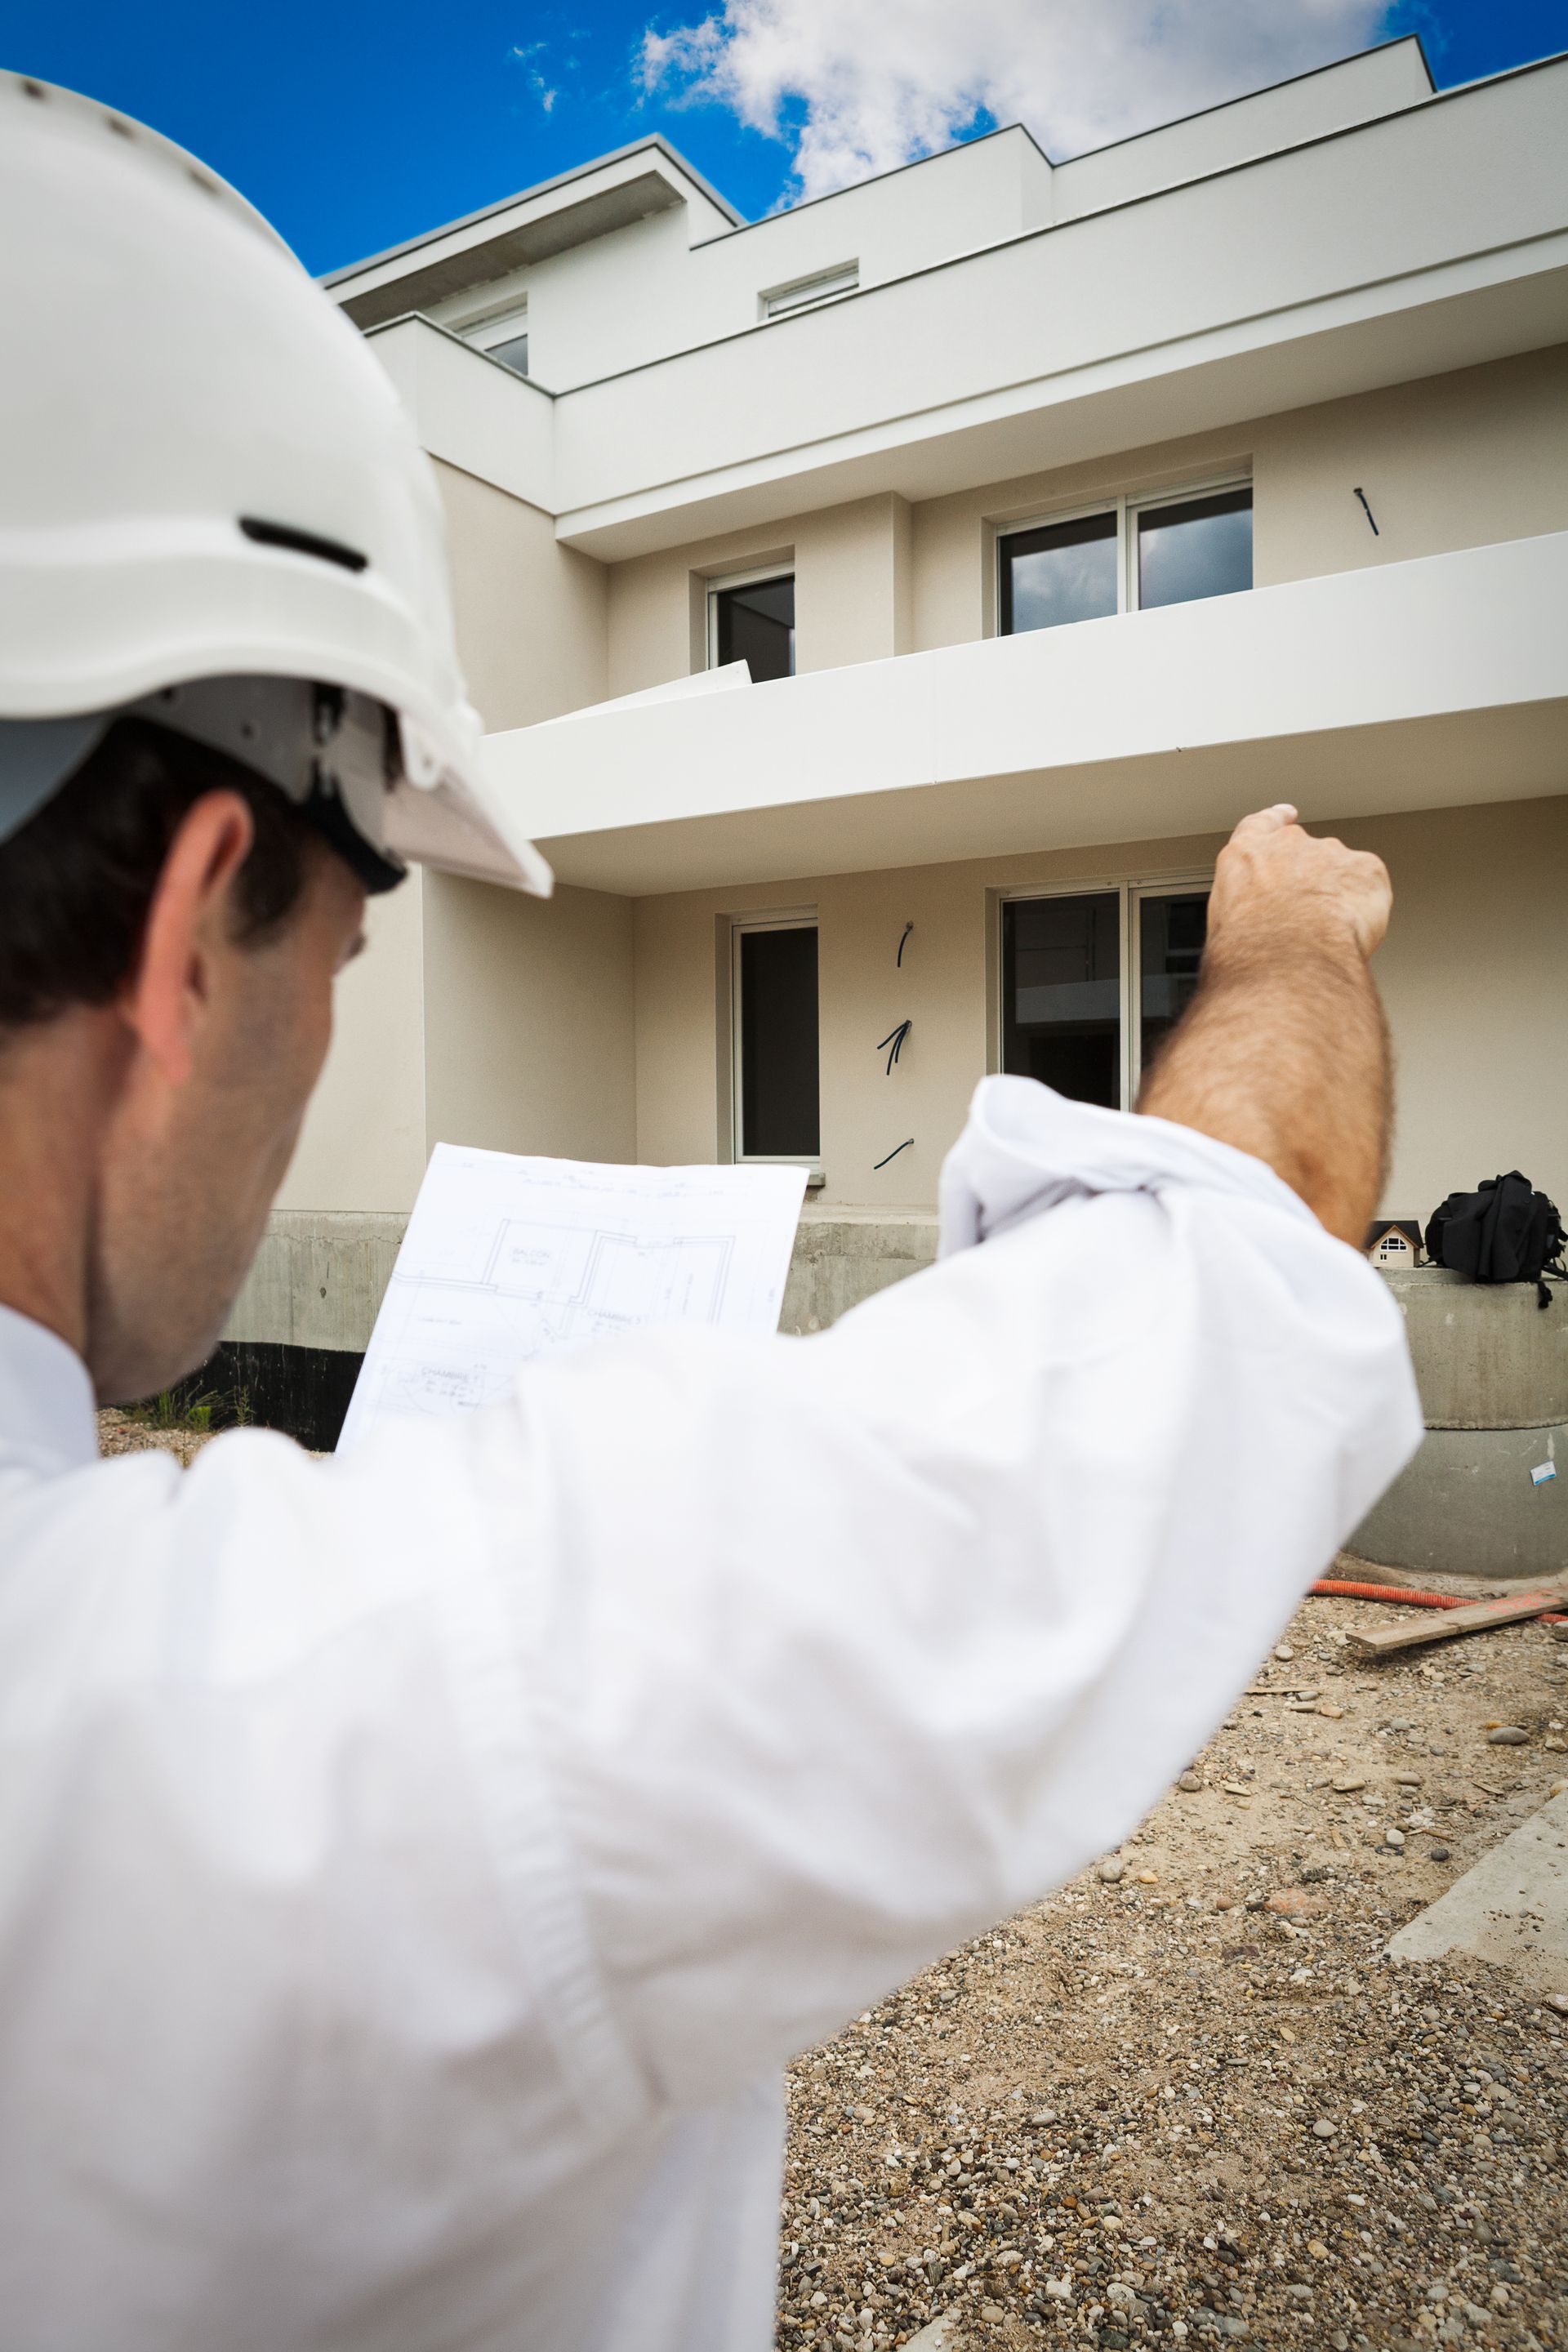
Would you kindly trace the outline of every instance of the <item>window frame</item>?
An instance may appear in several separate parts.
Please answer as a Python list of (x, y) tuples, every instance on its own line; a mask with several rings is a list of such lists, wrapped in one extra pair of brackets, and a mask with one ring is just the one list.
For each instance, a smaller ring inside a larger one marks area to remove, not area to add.
[(1212, 893), (1215, 876), (1212, 865), (1205, 869), (1182, 869), (1173, 873), (1132, 877), (1095, 876), (1002, 888), (994, 894), (997, 911), (991, 963), (990, 1069), (999, 1075), (1003, 1070), (1003, 1043), (1005, 1033), (1005, 970), (1001, 908), (1009, 903), (1047, 898), (1116, 895), (1119, 904), (1119, 1082), (1122, 1109), (1131, 1109), (1142, 1080), (1142, 1003), (1139, 910), (1144, 898)]
[[(478, 321), (470, 321), (454, 331), (473, 348), (488, 356), (491, 356), (495, 346), (515, 340), (521, 334), (530, 335), (530, 361), (532, 357), (528, 300), (525, 296), (521, 301), (509, 304), (507, 308)], [(497, 364), (507, 366), (516, 375), (520, 372), (510, 368), (510, 363), (498, 361)], [(531, 373), (521, 377), (524, 381), (531, 381)]]
[(763, 289), (758, 289), (758, 317), (760, 323), (771, 323), (797, 312), (860, 291), (860, 265), (858, 257)]
[(704, 580), (706, 667), (711, 671), (719, 667), (718, 641), (719, 637), (718, 598), (721, 593), (737, 589), (788, 579), (794, 586), (797, 577), (795, 562), (792, 559), (784, 564), (776, 563), (710, 577)]
[[(815, 907), (764, 910), (729, 918), (730, 941), (729, 981), (730, 1006), (730, 1157), (732, 1164), (803, 1167), (814, 1173), (822, 1172), (821, 1098), (820, 928), (818, 910)], [(815, 1154), (760, 1154), (743, 1150), (743, 1100), (742, 940), (746, 933), (808, 929), (818, 933), (818, 1149)]]
[(994, 545), (992, 583), (993, 633), (997, 635), (1037, 634), (1030, 631), (1002, 631), (1001, 619), (1005, 603), (1005, 541), (1014, 535), (1046, 527), (1114, 514), (1117, 519), (1117, 617), (1142, 609), (1138, 602), (1137, 517), (1144, 510), (1177, 505), (1245, 489), (1255, 492), (1254, 476), (1233, 470), (1156, 491), (1124, 493), (1036, 511), (993, 524)]

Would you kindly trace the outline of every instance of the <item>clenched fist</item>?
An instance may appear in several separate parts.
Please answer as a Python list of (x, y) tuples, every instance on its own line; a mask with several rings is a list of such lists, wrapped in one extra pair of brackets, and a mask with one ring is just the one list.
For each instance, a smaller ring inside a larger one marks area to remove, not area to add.
[(1281, 803), (1241, 819), (1217, 862), (1208, 919), (1208, 946), (1221, 959), (1229, 946), (1288, 933), (1299, 937), (1305, 929), (1328, 941), (1348, 931), (1363, 957), (1370, 957), (1384, 936), (1392, 901), (1391, 881), (1382, 860), (1372, 853), (1352, 851), (1335, 838), (1312, 836), (1302, 830), (1293, 806)]

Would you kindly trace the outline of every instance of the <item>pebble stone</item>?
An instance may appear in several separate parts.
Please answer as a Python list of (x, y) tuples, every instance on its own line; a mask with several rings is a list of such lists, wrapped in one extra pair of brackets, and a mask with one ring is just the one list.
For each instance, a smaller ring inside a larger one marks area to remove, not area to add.
[[(1380, 1622), (1374, 1603), (1310, 1601), (1290, 1629), (1305, 1682), (1332, 1674), (1343, 1717), (1326, 1722), (1265, 1701), (1231, 1717), (1192, 1766), (1215, 1808), (1168, 1796), (1125, 1843), (1072, 1885), (955, 1950), (792, 2067), (775, 2352), (1195, 2352), (1234, 2343), (1267, 2352), (1568, 2352), (1568, 2273), (1560, 2190), (1568, 2165), (1568, 2005), (1461, 1954), (1391, 1969), (1382, 1957), (1391, 1929), (1443, 1887), (1510, 1826), (1455, 1761), (1409, 1773), (1386, 1747), (1397, 1706), (1432, 1743), (1471, 1752), (1483, 1724), (1535, 1723), (1546, 1642), (1539, 1628), (1501, 1629), (1474, 1647), (1479, 1671), (1424, 1660), (1362, 1664), (1332, 1630)], [(1539, 1803), (1555, 1764), (1533, 1737), (1506, 1777)], [(1226, 1780), (1251, 1791), (1251, 1810), (1217, 1802)], [(1405, 1851), (1385, 1842), (1397, 1814)], [(1368, 1789), (1388, 1803), (1363, 1815)]]
[(1488, 1744), (1499, 1746), (1524, 1746), (1529, 1744), (1529, 1732), (1519, 1726), (1500, 1726), (1487, 1733)]

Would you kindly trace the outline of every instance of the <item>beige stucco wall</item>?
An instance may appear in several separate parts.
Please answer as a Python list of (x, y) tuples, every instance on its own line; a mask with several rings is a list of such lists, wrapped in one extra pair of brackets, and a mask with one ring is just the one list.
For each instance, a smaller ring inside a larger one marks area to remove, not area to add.
[[(706, 1159), (726, 1149), (722, 919), (758, 908), (816, 908), (820, 930), (824, 1204), (915, 1206), (932, 1202), (942, 1155), (961, 1124), (969, 1093), (987, 1065), (987, 1013), (994, 970), (986, 936), (989, 894), (1037, 882), (1152, 880), (1204, 870), (1221, 845), (1215, 836), (822, 878), (807, 883), (658, 897), (637, 903), (637, 1157), (656, 1162)], [(1344, 837), (1387, 858), (1398, 892), (1395, 925), (1378, 961), (1400, 1061), (1400, 1129), (1387, 1204), (1394, 1213), (1426, 1214), (1447, 1191), (1518, 1164), (1559, 1198), (1568, 1197), (1568, 1109), (1551, 1075), (1560, 1058), (1558, 1009), (1568, 994), (1568, 800), (1556, 799), (1366, 821), (1342, 828)], [(902, 1017), (914, 1023), (897, 1072), (885, 1077), (876, 1044)], [(879, 1175), (872, 1164), (910, 1134), (916, 1142)], [(913, 921), (901, 971), (894, 965), (899, 936)]]
[(618, 1162), (635, 1157), (631, 903), (605, 893), (563, 887), (548, 902), (479, 883), (432, 874), (425, 877), (426, 1069), (426, 1138), (512, 1151)]
[(1391, 1213), (1425, 1215), (1449, 1189), (1471, 1189), (1482, 1179), (1518, 1166), (1568, 1209), (1568, 1097), (1563, 1086), (1563, 1009), (1568, 1003), (1568, 797), (1371, 820), (1342, 829), (1347, 841), (1378, 849), (1389, 864), (1396, 892), (1395, 919), (1376, 963), (1397, 1055), (1399, 1117), (1393, 1171), (1385, 1202)]
[[(702, 665), (701, 589), (708, 577), (774, 562), (795, 568), (799, 667), (815, 669), (976, 639), (993, 630), (995, 527), (1127, 493), (1156, 492), (1232, 473), (1251, 474), (1255, 487), (1255, 577), (1261, 585), (1568, 528), (1568, 346), (1523, 356), (917, 503), (887, 497), (862, 499), (610, 567), (608, 690), (623, 694), (665, 681)], [(1380, 527), (1374, 537), (1353, 491), (1363, 488)]]
[(416, 870), (404, 886), (368, 906), (366, 951), (338, 979), (333, 1045), (277, 1207), (282, 1211), (405, 1211), (412, 1206), (433, 1144), (441, 1139), (507, 1150), (618, 1161), (635, 1157), (632, 902), (608, 894), (563, 887), (547, 903), (500, 887)]
[(612, 566), (609, 585), (609, 693), (629, 693), (704, 667), (706, 659), (706, 589), (713, 578), (775, 564), (794, 571), (796, 582), (797, 667), (802, 672), (889, 656), (913, 648), (913, 509), (900, 496), (879, 495), (642, 558)]
[[(1251, 423), (922, 502), (914, 507), (914, 643), (921, 649), (973, 640), (993, 630), (995, 526), (1234, 473), (1251, 475), (1254, 486), (1254, 571), (1260, 586), (1568, 528), (1568, 346), (1251, 421)], [(1380, 527), (1374, 536), (1353, 493), (1363, 488)]]
[(402, 1211), (411, 1206), (425, 1168), (423, 902), (417, 877), (366, 905), (366, 947), (335, 982), (334, 1033), (323, 1075), (309, 1108), (300, 1143), (276, 1205), (283, 1211)]
[[(431, 1143), (439, 1137), (503, 1148), (616, 1159), (629, 1158), (633, 1136), (629, 907), (595, 893), (565, 891), (547, 908), (511, 892), (416, 870), (407, 883), (369, 907), (367, 951), (338, 981), (336, 1037), (278, 1206), (283, 1211), (406, 1210), (415, 1199)], [(552, 520), (535, 508), (437, 460), (454, 569), (458, 645), (469, 692), (489, 730), (524, 725), (605, 697), (608, 585), (602, 564), (555, 541)], [(582, 1087), (583, 1069), (602, 1071), (603, 1086)]]
[(552, 516), (438, 459), (435, 467), (446, 512), (453, 573), (458, 648), (469, 694), (489, 732), (531, 724), (604, 698), (605, 693), (607, 587), (605, 567), (595, 559), (557, 542)]

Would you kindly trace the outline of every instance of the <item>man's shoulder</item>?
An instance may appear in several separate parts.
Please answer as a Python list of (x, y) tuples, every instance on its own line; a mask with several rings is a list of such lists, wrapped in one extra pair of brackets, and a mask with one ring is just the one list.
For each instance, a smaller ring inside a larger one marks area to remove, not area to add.
[(184, 1469), (171, 1454), (146, 1450), (16, 1483), (3, 1505), (7, 1575), (0, 1588), (0, 1689), (58, 1685), (65, 1670), (79, 1693), (166, 1676), (182, 1685), (223, 1685), (285, 1675), (336, 1648), (345, 1654), (393, 1638), (400, 1618), (408, 1640), (431, 1639), (430, 1617), (444, 1590), (489, 1549), (489, 1517), (476, 1502), (463, 1438), (432, 1425), (345, 1459), (314, 1456), (279, 1433), (247, 1428), (214, 1437)]

